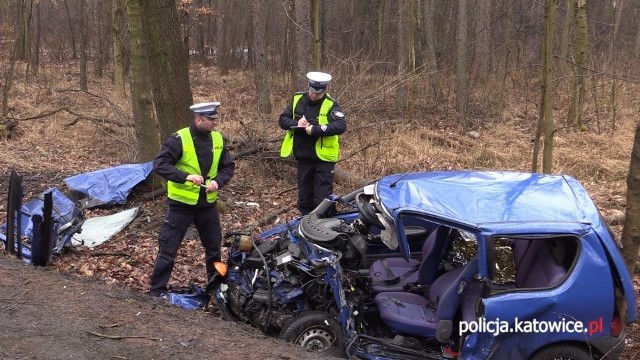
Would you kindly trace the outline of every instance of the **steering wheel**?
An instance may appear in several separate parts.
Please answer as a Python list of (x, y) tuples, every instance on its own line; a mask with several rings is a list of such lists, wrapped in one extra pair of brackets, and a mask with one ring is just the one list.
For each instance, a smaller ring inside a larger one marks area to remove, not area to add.
[(374, 225), (381, 228), (384, 228), (383, 224), (380, 221), (376, 215), (376, 211), (373, 204), (368, 201), (368, 197), (362, 192), (356, 195), (355, 199), (355, 203), (357, 207), (360, 214), (362, 220), (365, 225)]

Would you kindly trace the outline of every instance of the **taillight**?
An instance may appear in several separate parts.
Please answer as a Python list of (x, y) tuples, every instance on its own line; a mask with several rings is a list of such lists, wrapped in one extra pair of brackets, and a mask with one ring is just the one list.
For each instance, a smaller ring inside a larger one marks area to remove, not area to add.
[(613, 337), (617, 337), (621, 334), (623, 329), (623, 325), (619, 315), (616, 314), (612, 319), (610, 329), (611, 334)]

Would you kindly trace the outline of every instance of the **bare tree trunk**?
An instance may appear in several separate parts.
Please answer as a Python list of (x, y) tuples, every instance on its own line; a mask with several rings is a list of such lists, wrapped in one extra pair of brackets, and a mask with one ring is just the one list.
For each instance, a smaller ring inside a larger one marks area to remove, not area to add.
[[(502, 80), (497, 84), (496, 101), (496, 107), (501, 119), (503, 119), (509, 92), (507, 89), (507, 84), (510, 79), (511, 81), (512, 88), (516, 88), (514, 79), (518, 79), (514, 76), (512, 77), (515, 73), (510, 69), (512, 61), (514, 57), (516, 49), (516, 42), (513, 29), (514, 28), (513, 19), (513, 7), (511, 2), (506, 3), (507, 8), (500, 11), (504, 11), (506, 21), (502, 22), (502, 30), (504, 46), (504, 57), (499, 61), (503, 61), (502, 72)], [(498, 60), (498, 55), (494, 54), (494, 59)]]
[(379, 56), (382, 50), (384, 35), (383, 36), (384, 20), (384, 12), (386, 1), (384, 0), (378, 0), (377, 8), (376, 29), (376, 36), (377, 52)]
[(578, 129), (582, 128), (582, 112), (585, 99), (585, 86), (588, 64), (588, 37), (586, 0), (576, 0), (576, 32), (575, 55), (576, 68), (574, 81), (572, 83), (573, 88), (572, 95), (572, 100), (569, 111), (569, 124), (573, 127)]
[[(492, 58), (490, 50), (491, 28), (491, 1), (481, 1), (477, 3), (476, 22), (476, 53), (474, 61), (475, 63), (476, 74), (475, 78), (482, 83), (490, 73), (490, 66)], [(485, 94), (489, 94), (488, 90)]]
[[(195, 45), (194, 46), (196, 53), (194, 57), (200, 61), (206, 67), (206, 63), (207, 55), (205, 49), (205, 23), (206, 22), (202, 21), (202, 16), (196, 14), (195, 17), (196, 24), (194, 28), (196, 32), (194, 35), (195, 41), (194, 40)], [(205, 7), (204, 0), (196, 0), (195, 3), (196, 8), (201, 9)], [(187, 42), (187, 48), (189, 45)]]
[(181, 10), (176, 12), (180, 31), (181, 36), (181, 40), (184, 44), (184, 45), (188, 52), (190, 48), (191, 36), (190, 30), (194, 25), (196, 19), (192, 19), (190, 12), (182, 10), (182, 7), (189, 7), (189, 5), (192, 1), (186, 2), (176, 2), (179, 9)]
[(309, 0), (294, 0), (295, 24), (294, 30), (295, 38), (295, 57), (293, 69), (292, 84), (294, 89), (299, 90), (305, 89), (308, 85), (305, 75), (311, 69), (312, 59), (312, 48), (311, 41), (312, 37), (311, 30), (311, 9)]
[(32, 37), (33, 41), (31, 59), (31, 65), (32, 73), (37, 77), (39, 69), (40, 63), (40, 57), (41, 35), (42, 30), (41, 23), (41, 9), (39, 1), (35, 3), (34, 12), (35, 14), (33, 26), (33, 32)]
[[(618, 0), (611, 3), (614, 5), (614, 27), (612, 35), (612, 39), (610, 43), (609, 42), (610, 50), (609, 48), (610, 61), (614, 66), (615, 62), (615, 58), (617, 47), (617, 42), (619, 37), (621, 24), (625, 9), (627, 0)], [(615, 67), (612, 72), (615, 73)]]
[(80, 90), (88, 90), (87, 79), (88, 35), (87, 37), (88, 27), (86, 5), (86, 0), (79, 0), (79, 10), (80, 14), (79, 27), (79, 41), (80, 63)]
[(229, 28), (227, 11), (229, 10), (228, 0), (220, 0), (217, 21), (218, 21), (217, 26), (218, 33), (216, 55), (218, 68), (220, 72), (220, 75), (224, 76), (229, 74), (230, 60), (229, 49), (228, 34)]
[[(640, 25), (639, 25), (636, 30), (635, 39), (634, 54), (634, 58), (636, 62), (640, 61)], [(638, 10), (636, 10), (636, 20), (638, 17)]]
[(407, 80), (409, 76), (410, 58), (410, 32), (411, 28), (410, 23), (410, 4), (408, 7), (406, 2), (397, 3), (398, 10), (397, 13), (398, 35), (398, 49), (396, 62), (398, 84), (396, 88), (396, 108), (400, 111), (407, 111), (409, 102), (408, 95), (408, 87)]
[(574, 8), (574, 4), (576, 0), (565, 0), (567, 11), (566, 9), (566, 14), (561, 38), (561, 42), (560, 46), (563, 52), (563, 56), (568, 59), (572, 56), (572, 26), (573, 26), (576, 13)]
[(27, 0), (20, 0), (18, 3), (18, 14), (17, 18), (18, 24), (18, 40), (17, 47), (16, 60), (25, 61), (25, 62), (29, 61), (30, 43), (29, 27), (31, 14), (31, 6), (32, 2)]
[(256, 88), (257, 110), (259, 114), (269, 114), (272, 109), (270, 98), (268, 70), (267, 43), (266, 39), (267, 33), (267, 17), (263, 16), (267, 12), (266, 5), (266, 0), (254, 0), (252, 4), (252, 13), (254, 34), (253, 39), (255, 59), (256, 66), (254, 72), (254, 79)]
[(543, 103), (544, 115), (544, 138), (543, 161), (543, 173), (551, 173), (553, 162), (553, 142), (554, 130), (553, 107), (554, 102), (553, 87), (551, 82), (553, 75), (553, 48), (555, 25), (557, 6), (556, 0), (545, 0), (545, 19), (544, 24), (545, 28), (543, 46), (543, 69), (544, 99)]
[(126, 4), (126, 0), (113, 0), (113, 5), (112, 42), (114, 76), (114, 84), (117, 91), (121, 94), (125, 95), (125, 77), (124, 54), (125, 50), (124, 41), (124, 36), (123, 32), (125, 27)]
[(282, 41), (274, 47), (275, 51), (279, 51), (283, 55), (278, 63), (278, 68), (285, 76), (285, 81), (288, 81), (290, 87), (290, 91), (297, 91), (297, 86), (295, 82), (296, 75), (296, 71), (295, 67), (297, 63), (296, 48), (296, 42), (295, 40), (297, 28), (297, 17), (295, 14), (295, 5), (293, 1), (287, 3), (288, 6), (285, 7), (285, 14), (294, 14), (287, 17), (293, 17), (293, 20), (289, 19), (285, 23), (283, 29)]
[[(612, 34), (612, 39), (610, 43), (610, 60), (611, 72), (615, 74), (617, 65), (616, 44), (620, 30), (621, 21), (625, 4), (625, 0), (620, 0), (613, 3), (615, 7), (615, 16), (614, 30)], [(614, 76), (612, 82), (610, 97), (610, 101), (612, 125), (612, 131), (616, 131), (617, 111), (617, 98), (616, 94), (617, 86), (617, 77)]]
[(188, 125), (193, 118), (189, 108), (193, 101), (188, 75), (188, 52), (182, 38), (176, 5), (174, 0), (154, 0), (153, 2), (147, 1), (142, 2), (145, 15), (143, 19), (145, 37), (149, 39), (149, 51), (150, 70), (152, 74), (153, 97), (161, 138), (163, 139), (171, 135), (175, 130)]
[(69, 29), (71, 37), (72, 59), (77, 59), (76, 44), (74, 27), (73, 24), (70, 11), (69, 12), (68, 2), (67, 0), (63, 0), (64, 5), (66, 10)]
[(434, 0), (425, 0), (425, 19), (424, 23), (426, 42), (427, 42), (425, 50), (425, 63), (430, 64), (429, 71), (429, 75), (430, 85), (436, 105), (440, 104), (444, 100), (444, 95), (440, 83), (439, 68), (435, 50), (435, 46), (434, 27), (433, 23), (434, 19), (433, 15), (434, 9)]
[(313, 28), (313, 64), (316, 70), (322, 69), (321, 47), (320, 36), (320, 0), (313, 0), (312, 8), (313, 12), (312, 18)]
[(541, 96), (538, 109), (539, 113), (538, 120), (535, 133), (534, 132), (533, 144), (532, 165), (531, 172), (538, 172), (538, 160), (540, 149), (540, 137), (541, 137), (544, 125), (544, 108), (545, 86), (544, 82), (541, 86)]
[[(212, 43), (211, 39), (212, 29), (213, 20), (210, 14), (206, 18), (205, 27), (204, 25), (203, 30), (204, 51), (205, 51), (203, 58), (203, 65), (206, 67), (212, 66), (211, 65), (210, 57), (212, 53)], [(212, 7), (212, 0), (206, 0), (206, 5), (210, 10)]]
[(468, 47), (467, 40), (467, 0), (458, 0), (458, 17), (456, 33), (456, 108), (458, 115), (458, 121), (463, 128), (468, 128), (471, 124), (467, 116), (467, 106), (469, 102), (469, 83), (467, 51)]
[[(0, 124), (4, 124), (7, 116), (9, 112), (9, 96), (12, 86), (16, 60), (16, 54), (18, 50), (19, 42), (17, 37), (12, 47), (12, 51), (10, 52), (9, 65), (4, 75), (4, 81), (2, 101), (2, 111), (0, 119)], [(16, 36), (19, 37), (20, 35), (18, 31), (16, 31)]]
[(94, 76), (97, 78), (102, 78), (103, 74), (103, 68), (105, 60), (105, 27), (104, 5), (103, 1), (97, 1), (93, 6), (93, 26), (95, 30), (94, 33), (95, 56), (94, 61)]
[(634, 274), (638, 257), (638, 251), (640, 247), (640, 123), (637, 123), (635, 131), (634, 142), (630, 160), (629, 171), (627, 179), (627, 189), (626, 212), (622, 234), (622, 242), (623, 244), (622, 253), (626, 261), (630, 274)]
[(146, 0), (128, 0), (127, 5), (129, 24), (131, 63), (131, 96), (137, 145), (136, 161), (143, 162), (152, 160), (159, 150), (160, 144), (154, 112), (151, 78), (152, 76), (149, 66), (148, 40), (144, 32), (143, 18), (144, 14), (141, 2)]

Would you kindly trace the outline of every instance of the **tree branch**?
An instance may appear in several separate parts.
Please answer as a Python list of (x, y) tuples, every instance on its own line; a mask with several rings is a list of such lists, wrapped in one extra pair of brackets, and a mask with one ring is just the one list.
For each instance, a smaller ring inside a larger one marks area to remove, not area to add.
[(144, 336), (140, 336), (114, 335), (110, 335), (98, 333), (90, 331), (86, 331), (88, 333), (95, 336), (100, 337), (117, 340), (125, 339), (130, 338), (140, 338), (159, 341), (163, 341), (162, 340), (161, 338), (156, 338)]
[[(93, 121), (101, 123), (108, 123), (116, 125), (122, 127), (130, 125), (117, 121), (108, 119), (91, 117), (91, 116), (79, 113), (72, 110), (66, 107), (61, 108), (53, 110), (46, 111), (36, 115), (24, 118), (12, 117), (7, 117), (8, 120), (20, 121), (24, 121), (33, 120), (44, 118), (55, 114), (59, 112), (66, 112), (79, 118), (82, 119)], [(76, 122), (72, 122), (71, 125), (75, 123)]]

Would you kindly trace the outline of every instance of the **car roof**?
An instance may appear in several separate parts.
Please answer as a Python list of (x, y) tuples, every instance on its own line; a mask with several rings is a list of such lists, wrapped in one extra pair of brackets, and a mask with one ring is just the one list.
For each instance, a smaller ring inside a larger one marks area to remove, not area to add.
[(537, 228), (544, 223), (564, 224), (583, 224), (599, 222), (600, 216), (596, 206), (582, 185), (572, 177), (564, 175), (499, 171), (436, 171), (390, 175), (380, 179), (376, 185), (376, 193), (385, 208), (395, 217), (399, 211), (414, 211), (470, 225), (479, 228), (511, 228), (526, 224)]

